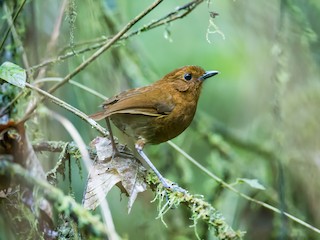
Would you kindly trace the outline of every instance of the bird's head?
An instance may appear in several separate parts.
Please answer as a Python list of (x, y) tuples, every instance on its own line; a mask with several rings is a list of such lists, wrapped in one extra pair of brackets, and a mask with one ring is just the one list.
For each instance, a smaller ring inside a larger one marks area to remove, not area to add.
[(198, 66), (185, 66), (178, 69), (174, 70), (163, 77), (159, 82), (164, 82), (171, 83), (176, 89), (177, 90), (181, 92), (185, 92), (190, 91), (195, 92), (196, 95), (199, 96), (202, 84), (206, 79), (218, 74), (218, 71), (206, 71), (202, 68)]

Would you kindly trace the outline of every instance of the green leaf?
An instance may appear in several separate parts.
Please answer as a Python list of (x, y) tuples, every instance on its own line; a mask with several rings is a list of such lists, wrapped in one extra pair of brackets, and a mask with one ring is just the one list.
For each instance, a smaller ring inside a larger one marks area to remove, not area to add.
[(4, 62), (0, 67), (0, 78), (6, 81), (11, 84), (21, 88), (23, 88), (25, 87), (26, 79), (26, 72), (24, 69), (17, 65), (13, 63), (9, 62)]
[(264, 190), (266, 189), (263, 185), (259, 183), (257, 179), (253, 179), (241, 178), (237, 178), (236, 184), (237, 183), (245, 183), (249, 185), (251, 187), (257, 189)]

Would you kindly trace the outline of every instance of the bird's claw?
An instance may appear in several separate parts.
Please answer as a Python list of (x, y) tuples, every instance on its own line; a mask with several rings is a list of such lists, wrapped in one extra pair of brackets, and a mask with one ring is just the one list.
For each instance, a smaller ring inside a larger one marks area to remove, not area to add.
[(118, 148), (115, 152), (114, 150), (112, 154), (112, 159), (114, 159), (118, 157), (121, 158), (128, 158), (133, 157), (133, 155), (127, 152), (121, 151), (118, 150)]
[(162, 182), (163, 186), (165, 187), (163, 188), (170, 189), (170, 191), (175, 192), (180, 192), (184, 194), (188, 192), (184, 189), (180, 187), (176, 184), (175, 183), (171, 184), (170, 184), (165, 181), (166, 182)]

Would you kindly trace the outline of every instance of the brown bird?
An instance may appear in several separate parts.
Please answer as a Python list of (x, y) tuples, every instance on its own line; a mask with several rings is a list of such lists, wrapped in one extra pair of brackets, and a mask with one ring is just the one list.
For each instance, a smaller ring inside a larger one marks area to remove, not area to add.
[(113, 147), (114, 154), (119, 154), (113, 140), (110, 124), (108, 118), (110, 118), (116, 127), (135, 140), (135, 148), (140, 155), (157, 175), (165, 188), (172, 188), (154, 166), (142, 150), (145, 144), (158, 144), (169, 140), (181, 134), (190, 124), (195, 114), (198, 100), (200, 95), (202, 84), (204, 80), (219, 73), (216, 71), (206, 71), (197, 66), (187, 66), (174, 70), (163, 77), (163, 78), (148, 86), (127, 90), (109, 99), (103, 103), (103, 110), (90, 116), (93, 119), (97, 121), (106, 119), (109, 130)]

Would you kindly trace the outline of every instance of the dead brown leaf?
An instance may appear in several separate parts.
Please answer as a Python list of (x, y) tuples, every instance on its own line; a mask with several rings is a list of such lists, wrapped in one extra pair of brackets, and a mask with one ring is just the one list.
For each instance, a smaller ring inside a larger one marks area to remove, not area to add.
[(145, 180), (146, 170), (141, 163), (126, 147), (122, 146), (119, 150), (122, 156), (112, 157), (112, 149), (111, 142), (108, 138), (98, 137), (91, 142), (91, 145), (97, 150), (97, 157), (89, 174), (87, 184), (86, 190), (83, 201), (84, 207), (90, 210), (94, 210), (101, 202), (101, 197), (105, 197), (114, 185), (116, 185), (129, 197), (128, 206), (128, 211), (129, 213), (135, 200), (139, 192), (145, 191), (147, 186)]

